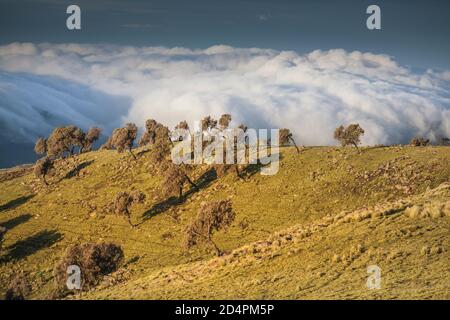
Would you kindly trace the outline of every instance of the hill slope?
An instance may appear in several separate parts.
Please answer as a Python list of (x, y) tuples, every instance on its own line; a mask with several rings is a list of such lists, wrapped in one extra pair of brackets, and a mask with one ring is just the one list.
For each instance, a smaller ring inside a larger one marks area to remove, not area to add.
[[(181, 203), (161, 196), (162, 178), (154, 173), (144, 149), (136, 162), (127, 154), (120, 155), (113, 151), (100, 151), (83, 154), (57, 164), (57, 174), (48, 188), (42, 186), (28, 168), (0, 171), (0, 224), (8, 229), (3, 245), (0, 271), (0, 293), (4, 293), (10, 281), (19, 270), (32, 281), (33, 291), (31, 298), (45, 298), (52, 289), (52, 268), (70, 244), (86, 242), (111, 241), (122, 245), (126, 256), (126, 263), (120, 270), (105, 279), (105, 283), (89, 293), (83, 293), (83, 298), (329, 298), (449, 298), (449, 202), (450, 197), (448, 184), (442, 184), (450, 181), (450, 153), (447, 147), (391, 147), (365, 148), (361, 154), (346, 148), (317, 147), (305, 149), (298, 156), (293, 148), (282, 148), (280, 172), (273, 176), (262, 176), (248, 169), (246, 180), (238, 180), (231, 174), (219, 180), (204, 166), (197, 168), (193, 176), (201, 186), (200, 191), (191, 190)], [(229, 230), (214, 235), (215, 242), (230, 254), (215, 259), (211, 248), (199, 247), (187, 252), (180, 247), (184, 226), (196, 215), (201, 202), (231, 197), (237, 220)], [(110, 213), (109, 205), (117, 192), (138, 189), (147, 194), (146, 204), (133, 206), (132, 220), (140, 225), (132, 230), (125, 220)], [(367, 290), (365, 284), (368, 264), (378, 264), (382, 273), (382, 290)], [(412, 205), (432, 208), (428, 217), (409, 218)]]

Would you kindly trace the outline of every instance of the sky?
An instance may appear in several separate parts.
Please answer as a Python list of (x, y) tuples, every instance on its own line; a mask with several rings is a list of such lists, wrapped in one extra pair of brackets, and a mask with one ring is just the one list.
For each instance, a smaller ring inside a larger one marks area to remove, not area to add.
[[(192, 128), (195, 121), (209, 114), (217, 118), (223, 113), (232, 113), (233, 125), (244, 123), (253, 128), (291, 128), (299, 145), (334, 145), (333, 130), (341, 124), (360, 123), (366, 132), (362, 140), (363, 145), (407, 143), (413, 136), (423, 136), (436, 141), (450, 133), (450, 0), (413, 1), (318, 0), (314, 1), (214, 1), (126, 1), (104, 0), (78, 2), (47, 0), (22, 1), (0, 0), (0, 148), (0, 168), (36, 160), (32, 146), (37, 137), (48, 135), (55, 126), (74, 124), (85, 130), (95, 125), (104, 129), (104, 139), (115, 128), (132, 121), (142, 128), (146, 119), (153, 118), (173, 128), (180, 120), (187, 120)], [(75, 3), (81, 7), (81, 30), (66, 29), (66, 6)], [(366, 26), (366, 7), (375, 3), (381, 7), (381, 30), (368, 30)]]
[[(13, 42), (92, 43), (107, 43), (138, 46), (159, 46), (197, 48), (207, 48), (213, 45), (224, 44), (236, 47), (252, 47), (282, 50), (294, 50), (300, 53), (306, 53), (318, 49), (342, 48), (348, 51), (358, 50), (391, 55), (403, 64), (416, 68), (433, 68), (450, 69), (450, 0), (391, 0), (387, 1), (377, 0), (299, 0), (295, 1), (283, 0), (226, 0), (155, 0), (77, 0), (0, 0), (0, 45)], [(65, 28), (66, 8), (70, 4), (78, 4), (82, 11), (82, 31), (70, 31)], [(371, 4), (379, 4), (382, 14), (382, 30), (371, 31), (366, 28), (366, 8)]]

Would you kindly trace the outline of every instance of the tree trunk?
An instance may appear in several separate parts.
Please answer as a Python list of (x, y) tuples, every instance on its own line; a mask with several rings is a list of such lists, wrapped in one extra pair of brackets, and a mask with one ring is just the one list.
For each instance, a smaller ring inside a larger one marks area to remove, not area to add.
[(184, 175), (187, 180), (195, 189), (199, 190), (198, 186), (193, 182), (192, 181), (187, 175), (188, 174), (184, 174)]
[(214, 242), (211, 238), (212, 237), (208, 237), (208, 241), (211, 243), (214, 248), (216, 252), (217, 256), (222, 256), (223, 254), (223, 253)]
[(300, 153), (300, 151), (293, 138), (291, 137), (290, 139), (291, 141), (294, 145), (297, 151), (297, 153)]
[(135, 160), (137, 159), (137, 158), (133, 152), (132, 151), (132, 146), (131, 148), (130, 146), (129, 151)]
[(183, 195), (183, 189), (181, 185), (179, 188), (179, 197), (180, 201)]
[(132, 224), (131, 219), (131, 215), (129, 211), (128, 210), (127, 208), (126, 213), (126, 218), (131, 227), (133, 228), (136, 226)]
[(45, 173), (43, 176), (43, 181), (46, 186), (48, 186), (48, 184), (45, 178)]
[(241, 176), (237, 163), (235, 166), (234, 164), (236, 174), (238, 178), (244, 179), (243, 178), (242, 176)]

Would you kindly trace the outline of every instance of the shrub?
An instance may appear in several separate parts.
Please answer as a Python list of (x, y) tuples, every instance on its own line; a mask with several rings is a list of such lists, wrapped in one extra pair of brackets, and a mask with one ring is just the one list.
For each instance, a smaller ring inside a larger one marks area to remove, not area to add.
[(358, 145), (360, 142), (361, 137), (364, 135), (364, 131), (360, 126), (359, 124), (351, 124), (346, 128), (342, 125), (336, 129), (334, 133), (334, 138), (340, 142), (343, 147), (344, 147), (348, 145), (352, 145), (356, 147), (359, 151)]
[(86, 243), (69, 247), (61, 261), (56, 266), (54, 270), (56, 286), (56, 290), (62, 295), (67, 294), (69, 290), (66, 285), (68, 275), (67, 270), (69, 266), (74, 265), (79, 266), (81, 273), (81, 290), (88, 290), (98, 284), (104, 275), (106, 275), (118, 269), (124, 258), (124, 254), (122, 248), (118, 245), (111, 243), (102, 243), (98, 244), (92, 243)]
[(428, 146), (430, 142), (430, 140), (422, 137), (415, 137), (410, 141), (410, 145), (413, 146), (417, 147), (422, 146)]
[(10, 284), (6, 292), (5, 296), (5, 300), (25, 300), (27, 296), (31, 293), (31, 286), (27, 279), (24, 276), (20, 275), (16, 276)]
[(48, 184), (45, 178), (51, 171), (54, 167), (54, 165), (53, 160), (49, 157), (45, 157), (40, 159), (35, 163), (34, 170), (35, 175), (43, 181), (45, 185), (49, 185)]
[(231, 200), (222, 200), (220, 201), (214, 201), (206, 203), (202, 203), (200, 210), (196, 219), (194, 220), (186, 227), (185, 232), (184, 247), (188, 249), (200, 243), (206, 243), (213, 246), (218, 256), (222, 255), (222, 252), (212, 240), (212, 234), (216, 231), (228, 228), (234, 220), (235, 214), (232, 208)]
[(116, 196), (114, 203), (114, 209), (115, 213), (119, 215), (124, 216), (130, 225), (134, 227), (131, 221), (131, 214), (129, 210), (132, 204), (137, 203), (143, 203), (145, 199), (145, 194), (139, 191), (134, 191), (130, 193), (124, 192), (119, 192)]

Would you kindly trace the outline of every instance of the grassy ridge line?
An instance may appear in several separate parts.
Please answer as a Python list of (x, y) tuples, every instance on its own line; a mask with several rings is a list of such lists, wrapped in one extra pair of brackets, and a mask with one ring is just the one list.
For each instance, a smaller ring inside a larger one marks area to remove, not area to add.
[[(222, 179), (213, 181), (198, 193), (191, 194), (186, 201), (161, 211), (153, 210), (156, 204), (165, 202), (160, 192), (161, 178), (153, 173), (145, 153), (136, 161), (131, 160), (129, 155), (120, 155), (113, 151), (100, 151), (83, 154), (58, 164), (58, 175), (47, 189), (30, 173), (0, 183), (0, 204), (4, 206), (24, 196), (35, 195), (16, 206), (2, 209), (0, 213), (0, 223), (4, 223), (29, 213), (32, 218), (13, 227), (5, 238), (4, 248), (14, 247), (19, 238), (26, 241), (43, 230), (61, 232), (63, 238), (49, 246), (43, 246), (20, 258), (0, 265), (0, 294), (4, 289), (14, 274), (13, 270), (22, 271), (31, 275), (36, 297), (42, 297), (51, 288), (52, 268), (69, 244), (92, 241), (111, 240), (123, 246), (127, 261), (136, 261), (126, 266), (133, 280), (165, 268), (200, 260), (210, 259), (212, 252), (207, 248), (198, 248), (185, 253), (180, 246), (183, 227), (195, 216), (202, 201), (220, 199), (231, 196), (237, 215), (236, 224), (229, 229), (227, 233), (220, 232), (214, 237), (220, 247), (230, 251), (252, 242), (266, 238), (268, 234), (296, 224), (313, 222), (328, 214), (337, 214), (343, 210), (354, 210), (363, 206), (374, 205), (385, 199), (396, 199), (409, 194), (417, 194), (448, 180), (450, 176), (450, 155), (448, 148), (440, 147), (415, 148), (407, 147), (364, 148), (362, 155), (349, 148), (320, 147), (306, 149), (298, 156), (294, 148), (281, 148), (281, 170), (276, 176), (262, 176), (255, 174), (244, 181), (237, 180), (231, 174)], [(136, 230), (131, 230), (125, 221), (107, 212), (108, 205), (117, 192), (134, 188), (144, 191), (147, 195), (147, 203), (132, 209), (132, 221), (143, 222)], [(83, 163), (88, 163), (74, 175), (66, 177), (72, 169)], [(198, 178), (206, 168), (201, 166), (193, 174)], [(45, 244), (46, 238), (37, 241)]]
[[(234, 250), (226, 256), (179, 266), (165, 268), (146, 277), (120, 285), (102, 288), (83, 296), (84, 299), (98, 298), (119, 299), (125, 298), (140, 299), (190, 298), (195, 299), (271, 298), (305, 299), (326, 298), (421, 298), (449, 299), (450, 295), (450, 277), (446, 263), (450, 257), (450, 240), (446, 234), (450, 225), (450, 181), (419, 196), (414, 196), (391, 202), (385, 202), (370, 208), (364, 208), (351, 212), (327, 216), (309, 225), (298, 225), (273, 234), (265, 240), (254, 242)], [(402, 275), (404, 279), (387, 276), (385, 287), (380, 290), (371, 291), (364, 288), (365, 279), (360, 272), (370, 263), (383, 264), (386, 260), (392, 265), (381, 269), (393, 269)], [(407, 244), (400, 236), (395, 245), (385, 245), (386, 239), (378, 239), (376, 243), (367, 241), (366, 229), (384, 229), (410, 232), (408, 237), (417, 238), (424, 237), (426, 245), (416, 248), (414, 243)], [(276, 267), (290, 265), (291, 261), (298, 261), (303, 259), (308, 246), (314, 258), (307, 260), (309, 264), (303, 271), (291, 273), (285, 269)], [(324, 240), (331, 233), (342, 238), (334, 246), (323, 251), (317, 250), (317, 238)], [(410, 267), (420, 263), (426, 271), (426, 264), (434, 267), (431, 274), (414, 274), (417, 269)], [(357, 237), (356, 244), (348, 244), (342, 239), (350, 235)], [(415, 231), (425, 228), (428, 234), (411, 235), (411, 231)], [(228, 285), (236, 276), (244, 282)], [(353, 232), (339, 232), (341, 228), (353, 229)], [(270, 287), (266, 290), (271, 292), (264, 296), (262, 287)], [(281, 279), (286, 283), (276, 290)], [(293, 286), (297, 274), (300, 281)], [(339, 248), (338, 243), (344, 243), (344, 248)], [(359, 286), (353, 286), (355, 281), (359, 282)], [(341, 280), (346, 277), (352, 281)], [(355, 269), (359, 271), (355, 278)], [(257, 277), (263, 273), (263, 279)]]

